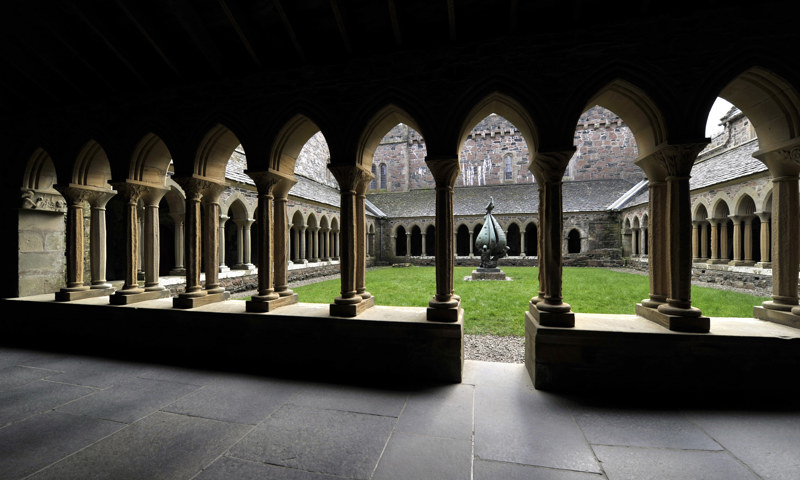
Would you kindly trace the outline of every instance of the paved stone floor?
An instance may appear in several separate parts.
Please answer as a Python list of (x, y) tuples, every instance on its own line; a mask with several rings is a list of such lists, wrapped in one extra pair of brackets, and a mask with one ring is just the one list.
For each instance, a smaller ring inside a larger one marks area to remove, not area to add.
[(601, 401), (534, 390), (521, 364), (466, 361), (463, 383), (457, 385), (384, 388), (289, 380), (6, 348), (0, 348), (0, 479), (305, 479), (554, 479), (565, 480), (618, 479), (800, 479), (800, 410), (792, 408), (768, 409), (758, 405), (700, 406), (702, 399), (693, 399), (668, 408), (673, 401)]

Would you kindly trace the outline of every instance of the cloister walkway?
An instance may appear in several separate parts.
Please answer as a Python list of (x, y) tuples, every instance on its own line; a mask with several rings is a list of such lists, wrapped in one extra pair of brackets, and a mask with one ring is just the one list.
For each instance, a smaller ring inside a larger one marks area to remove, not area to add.
[(606, 402), (534, 390), (522, 364), (465, 361), (463, 383), (432, 386), (402, 384), (387, 388), (377, 385), (313, 382), (11, 348), (0, 348), (0, 479), (16, 479), (241, 479), (509, 479), (722, 479), (795, 478), (800, 465), (800, 411), (796, 404), (780, 409), (769, 403), (720, 405), (717, 398), (633, 399)]

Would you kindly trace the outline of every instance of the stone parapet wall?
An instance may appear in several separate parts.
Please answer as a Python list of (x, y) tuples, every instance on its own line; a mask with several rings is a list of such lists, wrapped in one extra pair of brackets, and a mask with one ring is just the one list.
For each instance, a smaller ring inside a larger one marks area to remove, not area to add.
[[(733, 290), (760, 296), (772, 296), (772, 270), (767, 268), (761, 268), (741, 266), (734, 266), (719, 264), (693, 263), (692, 272), (692, 283), (698, 285)], [(625, 258), (624, 267), (641, 271), (646, 274), (649, 270), (649, 264), (646, 257), (640, 258)]]

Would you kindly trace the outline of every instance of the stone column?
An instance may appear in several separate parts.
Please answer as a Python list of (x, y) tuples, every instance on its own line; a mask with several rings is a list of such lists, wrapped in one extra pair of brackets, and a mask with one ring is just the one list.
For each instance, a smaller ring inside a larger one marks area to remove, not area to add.
[(632, 257), (640, 254), (639, 246), (640, 240), (640, 230), (637, 226), (631, 229), (632, 232), (631, 237), (631, 245)]
[(91, 280), (91, 289), (107, 289), (111, 288), (111, 284), (107, 282), (106, 278), (107, 256), (107, 247), (106, 206), (108, 202), (117, 192), (111, 191), (106, 193), (98, 193), (90, 200), (91, 212), (90, 232)]
[(340, 230), (335, 230), (331, 233), (333, 234), (332, 240), (333, 238), (334, 256), (333, 260), (340, 260)]
[(761, 222), (760, 227), (760, 254), (761, 258), (758, 265), (762, 268), (770, 268), (771, 264), (770, 253), (770, 212), (756, 212)]
[(422, 242), (421, 249), (421, 256), (425, 257), (426, 255), (427, 257), (426, 246), (426, 233), (422, 232), (421, 235)]
[(473, 241), (474, 233), (470, 228), (469, 233), (469, 251), (468, 255), (471, 259), (474, 255), (474, 239)]
[(538, 205), (538, 213), (537, 213), (539, 221), (537, 224), (537, 266), (538, 264), (537, 278), (539, 287), (537, 295), (531, 298), (529, 302), (529, 312), (535, 312), (535, 305), (543, 300), (545, 294), (544, 289), (545, 284), (544, 279), (545, 266), (547, 261), (543, 255), (543, 234), (541, 229), (542, 225), (541, 222), (544, 198), (544, 194), (543, 185), (537, 181)]
[(698, 262), (701, 260), (700, 255), (700, 235), (699, 231), (702, 222), (697, 220), (692, 221), (692, 262)]
[(218, 253), (219, 261), (219, 272), (229, 271), (231, 269), (226, 265), (225, 254), (226, 250), (225, 239), (225, 224), (230, 218), (229, 216), (222, 214), (218, 218), (219, 228), (218, 237), (219, 249)]
[(669, 290), (668, 265), (666, 260), (668, 246), (666, 232), (666, 215), (667, 193), (666, 182), (657, 178), (649, 180), (649, 216), (649, 224), (650, 234), (648, 238), (649, 244), (649, 259), (648, 266), (649, 270), (650, 288), (649, 298), (642, 300), (641, 304), (645, 307), (655, 309), (660, 305), (666, 303)]
[(743, 244), (744, 251), (743, 256), (746, 264), (754, 264), (753, 255), (753, 244), (752, 240), (753, 236), (752, 227), (752, 223), (755, 217), (754, 215), (749, 215), (744, 217), (744, 236), (744, 246)]
[(249, 270), (253, 268), (252, 259), (252, 248), (251, 229), (256, 220), (253, 219), (245, 219), (242, 224), (241, 231), (242, 237), (240, 243), (240, 249), (242, 252), (243, 268)]
[(143, 260), (144, 262), (144, 216), (145, 210), (143, 205), (140, 205), (137, 216), (139, 222), (137, 232), (138, 230), (139, 236), (138, 243), (139, 249), (137, 257), (138, 261), (137, 270), (137, 276), (138, 280), (144, 280), (145, 276), (144, 267)]
[(186, 305), (192, 305), (192, 299), (206, 296), (208, 292), (203, 289), (200, 282), (201, 252), (202, 243), (201, 230), (201, 201), (204, 189), (209, 182), (195, 178), (180, 178), (176, 179), (186, 194), (186, 202), (184, 246), (185, 258), (186, 284), (185, 291), (179, 294), (173, 301), (173, 307), (182, 308)]
[(335, 298), (330, 307), (330, 315), (335, 316), (354, 317), (369, 305), (359, 305), (364, 299), (357, 294), (356, 277), (356, 263), (358, 235), (357, 214), (357, 191), (364, 176), (372, 175), (360, 165), (341, 165), (329, 164), (328, 166), (339, 184), (341, 197), (340, 206), (341, 230), (340, 239), (342, 246), (340, 253), (340, 265), (341, 295)]
[[(90, 196), (90, 192), (77, 185), (71, 184), (64, 186), (56, 186), (57, 189), (67, 201), (66, 254), (66, 287), (62, 288), (60, 292), (56, 294), (56, 300), (69, 300), (69, 293), (90, 290), (89, 286), (84, 285), (84, 213), (83, 204)], [(63, 299), (59, 297), (60, 293), (64, 295)]]
[(248, 220), (237, 219), (232, 220), (236, 226), (237, 242), (237, 255), (236, 260), (234, 264), (231, 268), (236, 269), (245, 269), (244, 260), (244, 232), (245, 224)]
[(126, 183), (118, 184), (118, 189), (126, 202), (126, 212), (125, 216), (126, 226), (126, 271), (123, 288), (115, 292), (115, 296), (126, 295), (133, 295), (143, 293), (144, 289), (139, 287), (138, 282), (138, 272), (140, 263), (139, 255), (142, 250), (139, 243), (141, 238), (139, 230), (140, 222), (138, 216), (138, 204), (147, 188), (140, 184)]
[(728, 250), (729, 250), (728, 235), (728, 219), (727, 217), (720, 220), (720, 242), (719, 240), (720, 248), (720, 261), (730, 261)]
[(306, 252), (306, 234), (307, 226), (300, 226), (298, 233), (299, 242), (298, 255), (298, 262), (303, 262), (307, 259)]
[(310, 262), (319, 262), (319, 227), (314, 227), (310, 229), (310, 240), (311, 244), (310, 247), (311, 257)]
[(185, 222), (185, 214), (170, 214), (171, 217), (174, 223), (174, 248), (175, 266), (170, 270), (170, 275), (181, 276), (186, 274), (184, 263), (184, 252), (185, 240), (184, 236)]
[(356, 293), (366, 300), (370, 299), (374, 296), (366, 290), (365, 282), (366, 272), (366, 258), (367, 254), (366, 241), (366, 222), (365, 195), (371, 181), (375, 177), (369, 172), (364, 172), (360, 177), (359, 181), (356, 186), (356, 206), (355, 210), (356, 218), (356, 260), (355, 264), (356, 268)]
[(288, 225), (287, 202), (288, 204), (288, 193), (291, 188), (297, 181), (294, 177), (284, 176), (276, 185), (273, 189), (274, 199), (274, 272), (275, 292), (281, 297), (293, 297), (296, 302), (297, 296), (292, 290), (288, 288), (288, 266), (289, 252), (287, 235)]
[(718, 263), (719, 257), (718, 253), (719, 251), (719, 219), (709, 219), (710, 227), (711, 243), (711, 247), (710, 258), (709, 263)]
[(705, 261), (709, 260), (709, 254), (708, 250), (709, 246), (709, 225), (708, 221), (702, 221), (700, 228), (700, 251), (701, 259)]
[(405, 240), (406, 242), (406, 257), (410, 257), (411, 255), (411, 232), (406, 231), (406, 238)]
[[(540, 254), (540, 291), (543, 279), (544, 286), (543, 295), (535, 305), (531, 312), (542, 326), (574, 327), (574, 315), (569, 304), (563, 302), (562, 291), (562, 255), (563, 233), (562, 181), (565, 169), (575, 150), (574, 147), (568, 150), (547, 152), (537, 152), (531, 164), (531, 169), (540, 188), (539, 222), (542, 241), (542, 250)], [(543, 266), (541, 261), (542, 257), (546, 258)]]
[(520, 253), (523, 257), (527, 256), (526, 239), (526, 233), (524, 229), (521, 229), (520, 236), (521, 234), (520, 241)]
[(454, 292), (455, 239), (453, 205), (453, 188), (459, 172), (459, 163), (457, 157), (449, 158), (436, 158), (426, 157), (426, 163), (434, 178), (436, 186), (435, 244), (436, 292), (430, 301), (427, 311), (427, 319), (431, 321), (440, 321), (453, 322), (458, 321), (461, 312), (460, 299)]
[(222, 293), (226, 290), (220, 285), (219, 278), (219, 228), (220, 208), (219, 199), (220, 195), (224, 189), (224, 186), (214, 183), (210, 183), (206, 189), (203, 196), (203, 202), (205, 209), (205, 214), (206, 226), (204, 234), (204, 249), (203, 247), (205, 270), (205, 290), (210, 294), (217, 294)]
[(144, 239), (144, 257), (143, 261), (145, 276), (145, 291), (155, 292), (165, 290), (159, 281), (160, 253), (159, 203), (163, 197), (169, 190), (165, 188), (147, 187), (143, 192), (142, 197), (145, 207), (144, 230), (143, 241)]
[(731, 260), (730, 265), (740, 265), (743, 263), (742, 258), (742, 223), (743, 217), (741, 216), (735, 215), (730, 217), (733, 223), (733, 260)]
[(657, 311), (667, 316), (665, 320), (670, 330), (698, 332), (709, 332), (710, 324), (708, 317), (703, 317), (701, 310), (691, 305), (691, 272), (692, 268), (690, 228), (691, 222), (691, 210), (689, 180), (689, 173), (699, 151), (704, 147), (705, 143), (666, 145), (655, 152), (667, 173), (667, 226), (666, 233), (668, 245), (667, 256), (669, 267), (669, 295), (667, 303), (659, 306)]

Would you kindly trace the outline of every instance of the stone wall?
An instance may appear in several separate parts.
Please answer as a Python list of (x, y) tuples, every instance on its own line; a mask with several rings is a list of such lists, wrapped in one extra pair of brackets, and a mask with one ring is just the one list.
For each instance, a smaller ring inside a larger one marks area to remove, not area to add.
[(624, 179), (635, 183), (645, 178), (644, 172), (633, 163), (638, 154), (638, 149), (632, 131), (623, 123), (622, 119), (609, 110), (597, 106), (590, 109), (580, 117), (575, 135), (576, 152), (569, 164), (565, 176), (574, 180)]
[(330, 162), (330, 153), (326, 140), (320, 131), (310, 138), (301, 150), (298, 156), (295, 167), (295, 173), (306, 177), (335, 188), (338, 188), (338, 184), (326, 165)]
[(56, 291), (65, 286), (66, 270), (65, 250), (66, 252), (65, 214), (60, 212), (20, 209), (18, 218), (19, 226), (19, 247), (18, 252), (19, 292), (13, 292), (3, 291), (3, 296), (24, 296)]

